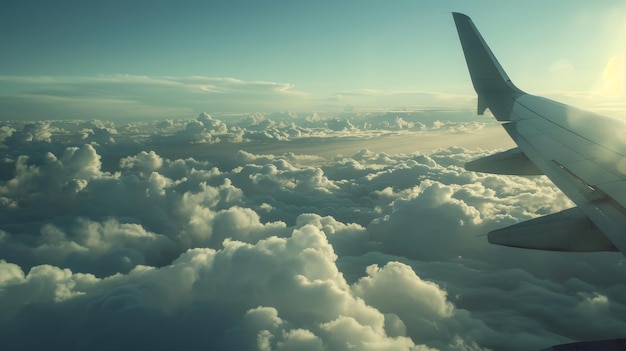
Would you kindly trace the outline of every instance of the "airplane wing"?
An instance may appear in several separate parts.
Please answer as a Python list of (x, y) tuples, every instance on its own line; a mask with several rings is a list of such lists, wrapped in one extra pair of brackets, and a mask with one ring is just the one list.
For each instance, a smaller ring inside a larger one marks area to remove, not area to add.
[(588, 112), (544, 98), (525, 93), (513, 84), (470, 19), (465, 14), (453, 13), (454, 19), (473, 85), (478, 95), (478, 115), (489, 109), (519, 147), (467, 163), (465, 167), (469, 170), (501, 174), (530, 175), (544, 174), (575, 203), (577, 207), (493, 231), (488, 234), (489, 242), (500, 245), (543, 250), (566, 251), (619, 251), (626, 256), (626, 125), (623, 121)]

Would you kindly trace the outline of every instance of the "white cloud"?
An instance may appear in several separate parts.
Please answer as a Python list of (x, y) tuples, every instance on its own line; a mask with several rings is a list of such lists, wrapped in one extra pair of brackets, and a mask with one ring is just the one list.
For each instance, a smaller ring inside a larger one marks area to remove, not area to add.
[[(481, 235), (493, 229), (564, 209), (572, 205), (545, 177), (525, 178), (465, 172), (462, 163), (490, 152), (452, 147), (425, 154), (420, 152), (394, 153), (367, 150), (370, 139), (360, 139), (363, 150), (339, 156), (325, 154), (357, 136), (405, 134), (407, 123), (415, 123), (410, 133), (423, 136), (464, 136), (480, 129), (471, 122), (447, 121), (439, 114), (424, 116), (424, 127), (416, 127), (419, 114), (352, 115), (338, 121), (353, 129), (335, 128), (326, 117), (308, 118), (287, 113), (271, 117), (259, 114), (239, 120), (200, 114), (196, 120), (161, 123), (136, 122), (121, 127), (107, 122), (47, 122), (31, 128), (41, 138), (6, 144), (0, 190), (2, 213), (0, 220), (0, 338), (23, 349), (107, 347), (120, 350), (140, 345), (157, 349), (306, 349), (315, 350), (372, 349), (441, 350), (536, 349), (581, 338), (612, 338), (626, 330), (626, 292), (619, 282), (626, 279), (626, 271), (619, 254), (570, 254), (529, 251), (492, 246)], [(87, 129), (101, 130), (104, 137), (87, 144), (67, 135)], [(205, 133), (221, 139), (212, 144), (190, 144), (190, 136)], [(10, 122), (5, 130), (24, 130), (24, 124)], [(26, 337), (36, 328), (42, 337)], [(236, 135), (253, 136), (247, 140), (235, 140)]]
[(144, 176), (148, 175), (157, 170), (163, 165), (163, 159), (153, 151), (148, 152), (142, 151), (142, 152), (134, 156), (125, 157), (120, 160), (120, 169), (131, 169), (135, 168), (139, 170), (140, 175)]

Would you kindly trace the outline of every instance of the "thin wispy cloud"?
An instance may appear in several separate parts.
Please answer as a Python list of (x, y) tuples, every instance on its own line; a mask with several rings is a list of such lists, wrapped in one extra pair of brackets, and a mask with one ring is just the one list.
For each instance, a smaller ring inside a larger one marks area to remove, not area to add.
[(36, 115), (43, 116), (38, 118), (62, 118), (68, 114), (72, 117), (92, 113), (110, 118), (146, 117), (175, 116), (194, 114), (209, 107), (218, 111), (242, 112), (273, 109), (280, 104), (286, 108), (307, 106), (308, 94), (296, 90), (294, 84), (258, 81), (247, 81), (231, 78), (220, 78), (196, 76), (184, 77), (156, 77), (125, 75), (87, 77), (40, 77), (0, 76), (0, 81), (11, 83), (10, 88), (5, 87), (0, 100), (4, 115), (8, 117), (29, 119)]
[[(294, 84), (266, 81), (247, 81), (235, 78), (221, 77), (190, 76), (186, 77), (123, 75), (102, 75), (86, 77), (60, 76), (0, 76), (0, 81), (8, 84), (0, 88), (0, 111), (6, 119), (28, 119), (32, 120), (89, 118), (122, 119), (126, 118), (147, 119), (158, 117), (190, 117), (207, 109), (224, 113), (238, 113), (269, 112), (283, 109), (298, 111), (371, 111), (441, 109), (442, 105), (449, 109), (474, 109), (475, 95), (454, 94), (432, 91), (410, 90), (359, 89), (333, 93), (329, 96), (320, 97), (312, 93), (300, 90)], [(620, 96), (608, 96), (593, 90), (588, 92), (576, 92), (568, 91), (545, 93), (558, 100), (595, 110), (596, 105), (615, 102)], [(608, 112), (622, 116), (622, 109)], [(582, 95), (584, 99), (576, 101)]]

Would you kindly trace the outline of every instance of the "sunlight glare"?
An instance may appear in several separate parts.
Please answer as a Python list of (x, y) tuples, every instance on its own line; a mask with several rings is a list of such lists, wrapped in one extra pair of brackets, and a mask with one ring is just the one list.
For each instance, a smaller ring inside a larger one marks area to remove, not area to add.
[(598, 89), (598, 93), (603, 96), (610, 97), (619, 97), (623, 96), (625, 89), (626, 62), (625, 58), (626, 54), (623, 53), (619, 55), (609, 58), (609, 59), (602, 73)]

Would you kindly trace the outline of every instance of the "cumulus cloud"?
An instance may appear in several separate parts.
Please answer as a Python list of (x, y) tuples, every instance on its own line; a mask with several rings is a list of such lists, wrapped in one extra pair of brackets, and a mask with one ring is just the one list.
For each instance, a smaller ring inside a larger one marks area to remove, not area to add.
[[(2, 334), (12, 327), (20, 331), (30, 323), (39, 323), (43, 327), (62, 333), (52, 324), (62, 310), (70, 314), (79, 336), (78, 348), (96, 347), (105, 337), (112, 339), (110, 347), (123, 349), (142, 340), (148, 332), (159, 334), (179, 322), (192, 326), (185, 316), (199, 309), (206, 311), (205, 315), (195, 317), (204, 322), (216, 317), (211, 312), (236, 318), (222, 320), (222, 335), (202, 346), (216, 346), (220, 349), (253, 348), (286, 349), (293, 347), (338, 350), (354, 345), (362, 349), (417, 349), (411, 339), (401, 336), (391, 337), (385, 332), (384, 315), (353, 294), (335, 265), (336, 256), (322, 232), (311, 225), (294, 230), (289, 238), (268, 237), (254, 245), (225, 240), (223, 250), (195, 249), (183, 254), (170, 265), (160, 269), (138, 266), (128, 274), (99, 279), (91, 275), (77, 274), (48, 265), (36, 266), (26, 274), (14, 264), (1, 261), (4, 310)], [(126, 315), (142, 319), (152, 316), (157, 319), (145, 320), (137, 334), (121, 329), (112, 337), (107, 325)], [(184, 348), (200, 348), (196, 345), (173, 334), (173, 342)], [(23, 336), (18, 334), (2, 335), (8, 345), (18, 345)], [(26, 348), (47, 345), (50, 341), (39, 339), (26, 344)], [(199, 333), (203, 325), (193, 324), (194, 332)], [(21, 322), (6, 326), (12, 318)]]
[[(287, 112), (271, 115), (258, 114), (229, 119), (202, 113), (196, 119), (116, 124), (104, 121), (84, 122), (5, 123), (0, 186), (0, 337), (9, 348), (135, 349), (142, 346), (157, 349), (278, 350), (474, 350), (539, 349), (554, 344), (578, 340), (623, 337), (626, 317), (626, 292), (620, 282), (626, 278), (622, 255), (609, 253), (573, 254), (528, 251), (492, 246), (481, 236), (490, 230), (572, 207), (572, 203), (544, 177), (527, 178), (474, 173), (463, 170), (463, 163), (492, 151), (452, 147), (421, 153), (409, 144), (405, 153), (368, 150), (373, 138), (393, 141), (399, 135), (416, 140), (430, 136), (456, 136), (485, 133), (482, 123), (444, 118), (448, 113), (393, 113), (302, 116)], [(341, 147), (352, 152), (338, 155)]]

